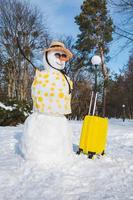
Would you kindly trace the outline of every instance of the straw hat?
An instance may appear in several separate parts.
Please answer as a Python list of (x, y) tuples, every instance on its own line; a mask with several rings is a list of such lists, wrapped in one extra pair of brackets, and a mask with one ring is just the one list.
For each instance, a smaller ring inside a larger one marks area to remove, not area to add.
[(45, 52), (52, 51), (53, 50), (58, 51), (62, 51), (67, 55), (68, 59), (68, 60), (72, 58), (73, 56), (73, 54), (69, 51), (71, 50), (68, 50), (62, 42), (54, 41), (49, 45), (51, 46), (47, 49), (45, 49)]

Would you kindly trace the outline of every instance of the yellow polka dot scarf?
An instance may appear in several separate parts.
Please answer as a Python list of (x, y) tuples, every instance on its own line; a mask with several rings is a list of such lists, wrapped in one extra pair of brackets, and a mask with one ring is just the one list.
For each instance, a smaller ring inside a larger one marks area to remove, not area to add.
[[(70, 114), (71, 112), (71, 94), (69, 94), (69, 90), (67, 82), (65, 79), (65, 77), (58, 71), (43, 70), (43, 71), (36, 70), (36, 73), (35, 78), (32, 85), (32, 94), (33, 104), (34, 110), (42, 113), (61, 114)], [(72, 82), (68, 76), (67, 78), (68, 80), (72, 90)]]

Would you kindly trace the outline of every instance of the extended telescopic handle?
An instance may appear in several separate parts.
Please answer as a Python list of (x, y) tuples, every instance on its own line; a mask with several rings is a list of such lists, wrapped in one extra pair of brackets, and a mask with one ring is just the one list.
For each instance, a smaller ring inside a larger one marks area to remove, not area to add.
[(97, 93), (96, 91), (95, 97), (93, 110), (93, 114), (92, 115), (94, 116), (96, 108), (97, 97)]
[(90, 102), (88, 115), (92, 114), (91, 113), (92, 102), (94, 94), (94, 91), (92, 91), (91, 96)]
[(94, 93), (94, 91), (92, 91), (91, 96), (90, 102), (88, 115), (91, 115), (91, 111), (92, 105), (94, 95), (95, 93), (94, 105), (93, 110), (92, 116), (93, 115), (95, 114), (96, 107), (97, 97), (97, 93), (98, 92)]

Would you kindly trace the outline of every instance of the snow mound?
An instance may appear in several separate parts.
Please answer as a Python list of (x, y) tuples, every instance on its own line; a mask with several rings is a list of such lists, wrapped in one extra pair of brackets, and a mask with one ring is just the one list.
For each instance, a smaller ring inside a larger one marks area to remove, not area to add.
[(53, 163), (59, 164), (63, 162), (68, 162), (73, 155), (72, 144), (72, 131), (65, 116), (60, 116), (46, 115), (42, 113), (34, 113), (28, 117), (25, 123), (23, 136), (22, 137), (22, 141), (21, 145), (22, 153), (24, 156), (26, 160), (33, 160), (41, 164), (55, 164)]

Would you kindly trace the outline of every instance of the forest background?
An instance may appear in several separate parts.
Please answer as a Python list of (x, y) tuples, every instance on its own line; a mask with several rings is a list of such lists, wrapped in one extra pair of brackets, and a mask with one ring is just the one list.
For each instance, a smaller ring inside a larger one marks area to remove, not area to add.
[[(39, 7), (36, 6), (32, 1), (18, 0), (0, 0), (0, 125), (15, 125), (24, 122), (25, 118), (32, 112), (31, 87), (35, 72), (32, 66), (23, 56), (15, 39), (18, 38), (22, 48), (27, 58), (39, 68), (43, 69), (43, 63), (41, 62), (44, 48), (48, 47), (52, 40), (57, 39), (65, 43), (66, 47), (70, 49), (74, 55), (73, 59), (66, 65), (65, 71), (69, 77), (70, 76), (74, 83), (74, 88), (72, 94), (72, 114), (67, 117), (71, 119), (83, 119), (88, 112), (89, 108), (89, 103), (92, 89), (98, 91), (98, 98), (96, 114), (102, 116), (118, 118), (126, 118), (133, 119), (133, 50), (132, 46), (133, 42), (133, 0), (118, 0), (117, 3), (113, 0), (86, 0), (81, 3), (80, 10), (73, 20), (79, 30), (76, 37), (69, 35), (53, 34), (48, 23), (48, 19), (52, 13), (42, 13)], [(117, 57), (121, 52), (127, 51), (129, 56), (127, 63), (120, 67), (120, 70), (113, 71), (108, 64), (112, 58), (110, 52), (111, 45), (120, 43), (119, 51), (116, 54)], [(100, 66), (92, 66), (91, 58), (95, 55), (99, 55), (102, 61)], [(121, 19), (122, 23), (118, 24), (115, 22), (110, 14), (110, 10), (114, 10)]]

